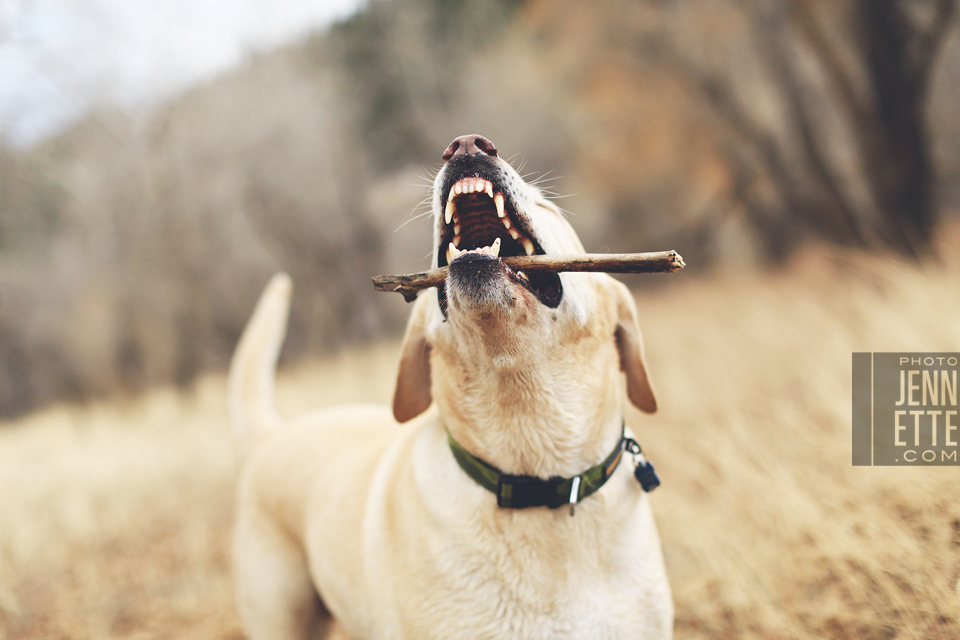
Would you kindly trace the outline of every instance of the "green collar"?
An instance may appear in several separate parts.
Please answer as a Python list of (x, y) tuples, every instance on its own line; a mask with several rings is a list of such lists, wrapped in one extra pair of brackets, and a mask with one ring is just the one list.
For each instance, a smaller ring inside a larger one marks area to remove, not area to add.
[(447, 431), (449, 445), (456, 461), (464, 472), (481, 486), (496, 495), (498, 507), (520, 509), (530, 507), (546, 506), (553, 509), (570, 504), (570, 516), (574, 515), (575, 507), (579, 501), (600, 489), (614, 472), (620, 461), (627, 442), (622, 433), (615, 448), (606, 459), (577, 476), (570, 478), (555, 477), (544, 479), (532, 476), (505, 474), (495, 467), (466, 451)]

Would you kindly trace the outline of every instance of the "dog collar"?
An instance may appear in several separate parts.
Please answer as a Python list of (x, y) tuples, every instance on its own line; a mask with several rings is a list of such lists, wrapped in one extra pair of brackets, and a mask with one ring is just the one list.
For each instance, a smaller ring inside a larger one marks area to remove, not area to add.
[(498, 507), (516, 509), (544, 506), (553, 509), (566, 505), (570, 505), (570, 515), (574, 516), (576, 504), (602, 487), (615, 471), (625, 450), (632, 453), (637, 461), (635, 476), (642, 485), (644, 490), (648, 492), (660, 484), (652, 465), (644, 458), (638, 443), (622, 433), (617, 445), (606, 459), (577, 476), (570, 478), (555, 477), (544, 479), (534, 476), (506, 474), (495, 467), (468, 452), (452, 436), (447, 430), (448, 442), (453, 455), (461, 469), (478, 484), (496, 495)]

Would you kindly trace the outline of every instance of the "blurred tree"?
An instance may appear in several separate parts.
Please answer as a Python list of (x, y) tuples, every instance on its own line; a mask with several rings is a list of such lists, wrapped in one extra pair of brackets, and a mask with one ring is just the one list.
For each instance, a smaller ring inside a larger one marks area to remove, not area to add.
[(57, 185), (43, 179), (40, 163), (26, 159), (0, 139), (0, 254), (14, 252), (22, 253), (27, 250), (33, 250), (63, 223), (60, 208), (63, 194)]
[[(798, 227), (811, 228), (833, 241), (884, 246), (914, 258), (929, 251), (936, 218), (933, 165), (925, 118), (930, 76), (942, 43), (956, 12), (957, 0), (727, 0), (731, 9), (741, 12), (747, 23), (753, 56), (761, 68), (763, 91), (744, 89), (743, 69), (724, 68), (703, 56), (690, 56), (681, 46), (690, 42), (689, 32), (682, 38), (647, 37), (642, 51), (674, 66), (698, 89), (732, 141), (724, 147), (738, 181), (737, 193), (774, 255), (783, 255), (798, 236)], [(758, 96), (769, 92), (778, 117), (770, 118)]]
[(464, 74), (481, 57), (489, 56), (491, 47), (500, 37), (504, 25), (509, 23), (522, 0), (464, 0), (457, 2), (442, 0), (399, 0), (391, 3), (372, 3), (368, 9), (333, 27), (329, 34), (317, 34), (314, 44), (317, 59), (337, 65), (347, 79), (342, 89), (357, 112), (358, 135), (370, 164), (376, 172), (382, 173), (438, 157), (438, 150), (432, 131), (447, 113), (464, 111), (464, 102), (475, 101), (471, 79)]

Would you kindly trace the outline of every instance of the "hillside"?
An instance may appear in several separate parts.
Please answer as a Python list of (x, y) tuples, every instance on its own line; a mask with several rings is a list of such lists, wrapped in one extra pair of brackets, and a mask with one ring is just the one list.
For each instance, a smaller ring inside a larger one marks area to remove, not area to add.
[[(825, 638), (948, 640), (960, 636), (960, 599), (953, 589), (960, 574), (960, 514), (956, 502), (960, 479), (951, 467), (853, 467), (850, 463), (850, 354), (854, 351), (913, 350), (960, 351), (960, 304), (953, 292), (960, 290), (960, 233), (943, 239), (944, 264), (918, 267), (822, 248), (806, 250), (778, 273), (719, 274), (700, 279), (676, 273), (668, 287), (638, 295), (638, 305), (661, 410), (652, 417), (630, 412), (626, 418), (659, 470), (664, 485), (651, 494), (676, 603), (678, 640), (730, 638), (741, 640), (811, 640)], [(225, 417), (223, 377), (207, 377), (188, 395), (164, 387), (122, 403), (56, 407), (0, 427), (0, 546), (0, 636), (13, 640), (54, 637), (239, 639), (230, 578), (229, 557), (235, 462)], [(399, 346), (391, 341), (283, 370), (277, 399), (283, 415), (344, 402), (388, 402)]]

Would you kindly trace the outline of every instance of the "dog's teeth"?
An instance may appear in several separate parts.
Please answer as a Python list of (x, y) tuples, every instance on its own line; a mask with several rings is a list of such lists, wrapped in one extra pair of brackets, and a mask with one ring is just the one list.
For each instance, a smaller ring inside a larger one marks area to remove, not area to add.
[(455, 235), (452, 239), (452, 243), (456, 248), (461, 240), (461, 239), (460, 235)]
[(455, 235), (459, 235), (461, 230), (461, 226), (459, 222), (455, 222), (453, 226), (454, 231)]
[(497, 214), (499, 218), (505, 218), (504, 201), (504, 197), (502, 193), (497, 193), (493, 198), (497, 210)]
[(463, 192), (463, 185), (459, 182), (454, 185), (453, 189), (457, 195), (462, 194)]
[(490, 248), (490, 254), (494, 257), (498, 257), (499, 255), (501, 243), (501, 240), (498, 236), (493, 243)]
[(529, 279), (524, 272), (520, 271), (517, 272), (518, 277), (522, 278), (525, 281), (529, 282)]
[(450, 224), (451, 221), (455, 212), (456, 206), (453, 200), (449, 199), (446, 205), (445, 212), (445, 220), (446, 224)]
[(455, 259), (454, 252), (456, 250), (456, 246), (455, 248), (451, 242), (446, 249), (446, 256), (447, 264), (449, 264)]
[(512, 223), (511, 223), (509, 218), (504, 217), (501, 220), (504, 226), (508, 230), (512, 228)]
[(519, 239), (519, 233), (516, 229), (510, 228), (508, 230), (512, 238), (516, 240)]
[(485, 191), (488, 196), (492, 198), (494, 197), (493, 192), (492, 183), (488, 181), (486, 181), (485, 187)]
[(528, 256), (533, 255), (534, 251), (534, 247), (531, 240), (527, 238), (522, 238), (520, 241), (523, 246)]
[(456, 195), (455, 189), (453, 188), (452, 187), (448, 193), (448, 202), (453, 201)]

